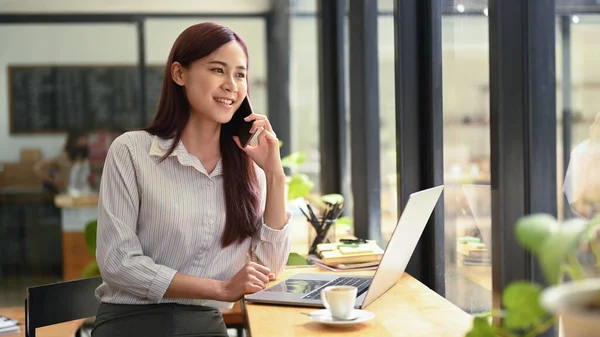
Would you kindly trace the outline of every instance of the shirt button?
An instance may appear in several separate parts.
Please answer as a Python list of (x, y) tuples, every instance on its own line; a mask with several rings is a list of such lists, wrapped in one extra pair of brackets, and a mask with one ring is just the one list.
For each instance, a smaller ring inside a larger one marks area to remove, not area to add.
[(208, 224), (211, 225), (213, 225), (213, 219), (211, 216), (208, 220)]

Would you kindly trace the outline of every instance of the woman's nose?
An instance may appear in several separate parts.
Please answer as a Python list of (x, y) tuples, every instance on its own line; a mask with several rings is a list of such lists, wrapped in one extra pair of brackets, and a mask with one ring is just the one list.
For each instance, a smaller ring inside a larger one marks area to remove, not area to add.
[(237, 86), (234, 79), (230, 77), (227, 77), (223, 84), (223, 89), (230, 92), (236, 92), (237, 90)]

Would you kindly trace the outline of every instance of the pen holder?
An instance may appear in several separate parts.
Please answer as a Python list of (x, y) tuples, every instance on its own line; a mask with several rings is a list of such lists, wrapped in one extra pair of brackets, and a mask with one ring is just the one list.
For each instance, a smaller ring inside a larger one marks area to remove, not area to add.
[(321, 226), (316, 226), (308, 222), (309, 227), (309, 231), (308, 235), (309, 241), (309, 249), (308, 254), (317, 254), (316, 250), (318, 244), (325, 243), (331, 243), (336, 242), (335, 228), (335, 224), (337, 221), (337, 219), (327, 219), (317, 225)]

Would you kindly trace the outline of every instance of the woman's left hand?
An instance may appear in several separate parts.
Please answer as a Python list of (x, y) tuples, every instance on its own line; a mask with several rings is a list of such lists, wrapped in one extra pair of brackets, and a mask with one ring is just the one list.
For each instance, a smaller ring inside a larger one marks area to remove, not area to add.
[(245, 122), (253, 121), (253, 125), (250, 131), (252, 135), (257, 129), (260, 133), (258, 137), (258, 145), (249, 145), (244, 148), (242, 147), (238, 136), (233, 136), (234, 140), (240, 149), (241, 149), (267, 174), (283, 174), (283, 168), (281, 162), (279, 146), (279, 141), (275, 134), (269, 121), (266, 116), (257, 114), (252, 114), (245, 118)]

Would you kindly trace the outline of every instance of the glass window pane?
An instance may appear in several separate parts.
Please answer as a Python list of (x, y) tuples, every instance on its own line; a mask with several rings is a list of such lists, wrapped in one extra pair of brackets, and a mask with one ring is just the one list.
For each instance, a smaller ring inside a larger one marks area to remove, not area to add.
[(444, 152), (446, 277), (446, 298), (469, 313), (478, 313), (488, 311), (492, 304), (491, 259), (491, 210), (489, 100), (489, 53), (487, 8), (478, 1), (462, 1), (455, 7), (453, 12), (444, 14), (442, 21), (444, 138)]
[[(313, 197), (319, 197), (321, 192), (320, 185), (320, 167), (319, 100), (319, 64), (318, 51), (319, 51), (316, 8), (316, 0), (298, 2), (293, 4), (290, 19), (290, 85), (289, 92), (290, 96), (291, 146), (291, 152), (305, 156), (305, 161), (290, 171), (292, 175), (304, 175), (313, 185), (312, 189), (309, 194)], [(313, 230), (301, 212), (297, 207), (292, 207), (291, 211), (295, 212), (292, 228), (292, 251), (297, 253), (304, 254), (308, 253), (310, 241), (314, 237)], [(298, 199), (294, 206), (306, 208), (302, 199)], [(307, 201), (314, 206), (313, 202)]]
[[(598, 58), (600, 51), (600, 42), (597, 37), (600, 32), (600, 15), (596, 14), (576, 13), (578, 14), (559, 17), (556, 37), (557, 43), (556, 63), (557, 67), (557, 133), (558, 187), (560, 191), (558, 198), (559, 217), (566, 218), (576, 217), (591, 218), (600, 211), (600, 180), (597, 170), (600, 159), (597, 154), (600, 141), (600, 62)], [(569, 136), (566, 143), (563, 135), (563, 128), (567, 128)], [(566, 114), (571, 115), (564, 123)]]
[(394, 18), (390, 9), (391, 2), (387, 0), (381, 0), (377, 3), (379, 8), (378, 25), (379, 95), (380, 131), (380, 161), (381, 183), (381, 231), (384, 242), (388, 242), (398, 221), (396, 153), (396, 140), (395, 95), (395, 81), (394, 26)]
[(312, 193), (316, 195), (320, 194), (320, 160), (319, 143), (320, 139), (319, 130), (319, 76), (317, 26), (317, 18), (314, 13), (295, 16), (291, 16), (290, 27), (290, 96), (292, 144), (291, 148), (293, 152), (301, 152), (306, 154), (306, 162), (300, 166), (298, 172), (307, 175), (314, 184)]

